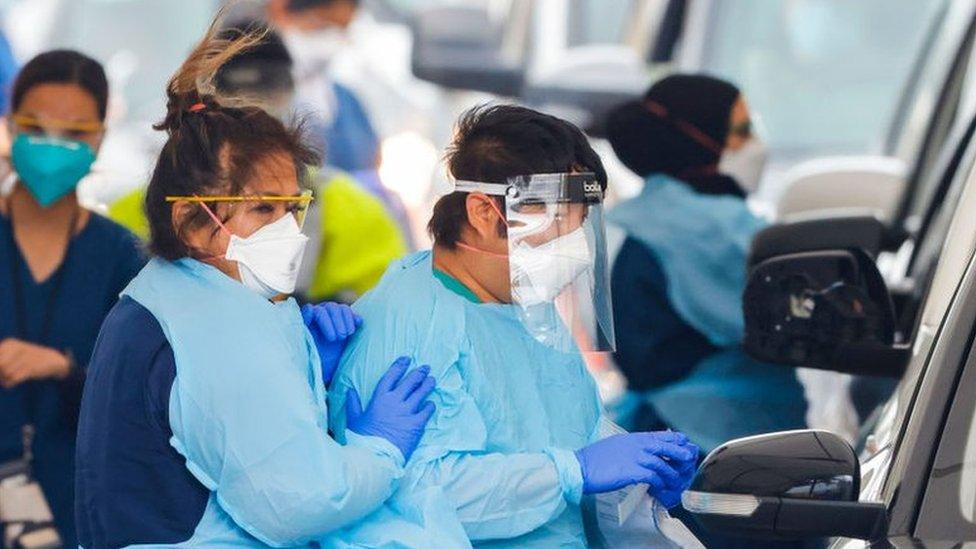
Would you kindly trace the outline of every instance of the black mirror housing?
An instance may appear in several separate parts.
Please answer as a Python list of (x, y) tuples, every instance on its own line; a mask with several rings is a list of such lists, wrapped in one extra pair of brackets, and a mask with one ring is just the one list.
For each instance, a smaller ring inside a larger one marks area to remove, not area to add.
[(884, 281), (871, 257), (860, 249), (838, 249), (782, 255), (763, 260), (751, 270), (743, 298), (745, 325), (744, 350), (757, 360), (777, 364), (825, 369), (865, 375), (901, 376), (910, 355), (908, 350), (894, 347), (895, 321), (894, 309)]
[(750, 269), (768, 259), (778, 256), (814, 251), (846, 249), (860, 249), (872, 257), (877, 257), (878, 253), (887, 247), (890, 231), (884, 223), (876, 217), (864, 215), (841, 217), (822, 216), (818, 217), (807, 216), (801, 219), (779, 223), (765, 228), (754, 237), (751, 245), (748, 263)]
[(743, 438), (729, 442), (713, 451), (704, 460), (691, 487), (683, 496), (683, 504), (707, 529), (728, 535), (764, 539), (796, 539), (837, 536), (871, 539), (883, 531), (885, 508), (879, 504), (857, 503), (860, 479), (859, 463), (852, 447), (836, 435), (825, 431), (801, 430)]

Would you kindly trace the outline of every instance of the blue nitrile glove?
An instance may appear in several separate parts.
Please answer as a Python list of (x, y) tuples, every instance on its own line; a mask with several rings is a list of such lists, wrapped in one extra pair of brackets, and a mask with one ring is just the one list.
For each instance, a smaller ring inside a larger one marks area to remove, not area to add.
[(655, 493), (648, 492), (663, 505), (667, 508), (670, 509), (681, 503), (681, 496), (683, 492), (689, 488), (694, 478), (697, 468), (698, 458), (700, 450), (697, 446), (689, 442), (684, 446), (692, 451), (696, 454), (694, 459), (682, 462), (670, 462), (678, 474), (680, 482), (677, 486), (668, 487)]
[(666, 431), (620, 434), (609, 437), (576, 451), (577, 458), (580, 463), (583, 479), (583, 494), (590, 494), (614, 491), (635, 484), (644, 483), (650, 486), (649, 493), (660, 501), (658, 494), (665, 490), (673, 490), (681, 486), (683, 479), (676, 469), (684, 466), (685, 462), (693, 462), (697, 457), (697, 452), (687, 446), (688, 440), (686, 436), (676, 432)]
[(329, 385), (337, 368), (343, 352), (350, 338), (363, 323), (362, 319), (347, 305), (329, 302), (316, 305), (305, 304), (301, 309), (303, 320), (313, 337), (320, 358), (324, 384)]
[(393, 363), (386, 374), (381, 378), (364, 413), (358, 393), (354, 388), (347, 391), (346, 406), (347, 426), (349, 430), (362, 435), (382, 437), (390, 442), (400, 450), (405, 460), (408, 460), (419, 443), (427, 423), (435, 409), (435, 405), (425, 400), (435, 388), (435, 379), (428, 375), (430, 370), (429, 366), (422, 366), (404, 375), (412, 361), (408, 358), (402, 356)]

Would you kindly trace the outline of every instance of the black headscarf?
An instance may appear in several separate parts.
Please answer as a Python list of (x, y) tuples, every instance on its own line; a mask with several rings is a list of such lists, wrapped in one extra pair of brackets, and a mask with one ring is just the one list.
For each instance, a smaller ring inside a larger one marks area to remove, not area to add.
[(716, 78), (700, 75), (671, 75), (657, 82), (649, 89), (642, 100), (625, 103), (611, 111), (607, 120), (607, 132), (609, 140), (619, 159), (631, 170), (643, 178), (655, 173), (668, 174), (687, 183), (697, 191), (706, 194), (731, 194), (744, 197), (744, 192), (733, 178), (717, 173), (716, 169), (729, 132), (729, 121), (732, 109), (740, 94), (740, 90), (730, 83)]

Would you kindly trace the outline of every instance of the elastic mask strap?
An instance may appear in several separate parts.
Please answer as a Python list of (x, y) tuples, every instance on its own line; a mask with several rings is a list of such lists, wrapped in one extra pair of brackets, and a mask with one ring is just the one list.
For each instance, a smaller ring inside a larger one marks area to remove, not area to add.
[[(219, 227), (221, 231), (225, 233), (229, 237), (234, 235), (228, 230), (224, 224), (215, 214), (203, 201), (199, 203), (204, 210)], [(226, 256), (221, 256), (214, 256), (204, 257), (200, 259), (207, 260), (217, 260), (224, 259)]]
[(670, 122), (690, 138), (708, 150), (720, 156), (724, 149), (718, 142), (694, 125), (686, 121), (671, 115), (667, 108), (659, 103), (652, 101), (645, 101), (643, 105), (647, 111), (653, 115)]
[(711, 164), (712, 165), (707, 165), (688, 168), (682, 171), (678, 174), (679, 178), (686, 179), (693, 178), (699, 176), (712, 176), (718, 174), (718, 170), (717, 165)]
[(456, 246), (463, 249), (474, 252), (483, 254), (492, 257), (500, 259), (508, 259), (509, 255), (508, 254), (504, 254), (492, 252), (475, 247), (459, 241), (460, 242), (456, 242)]
[(228, 230), (224, 224), (215, 214), (204, 202), (199, 203), (205, 211), (211, 218), (228, 237), (233, 236), (233, 234)]

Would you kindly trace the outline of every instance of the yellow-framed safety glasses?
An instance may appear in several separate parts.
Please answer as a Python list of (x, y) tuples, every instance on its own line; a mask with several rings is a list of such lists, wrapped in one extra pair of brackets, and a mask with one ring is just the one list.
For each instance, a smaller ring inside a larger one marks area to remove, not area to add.
[(303, 228), (310, 203), (314, 200), (313, 190), (306, 190), (297, 195), (248, 195), (230, 196), (218, 195), (210, 196), (206, 195), (200, 196), (166, 196), (164, 201), (171, 203), (183, 201), (195, 203), (230, 202), (234, 203), (247, 202), (293, 202), (297, 204), (294, 213), (299, 226)]
[(68, 137), (79, 138), (105, 131), (105, 125), (99, 121), (70, 121), (35, 117), (26, 115), (15, 115), (10, 116), (17, 131), (33, 134), (45, 134), (51, 132), (56, 132)]

